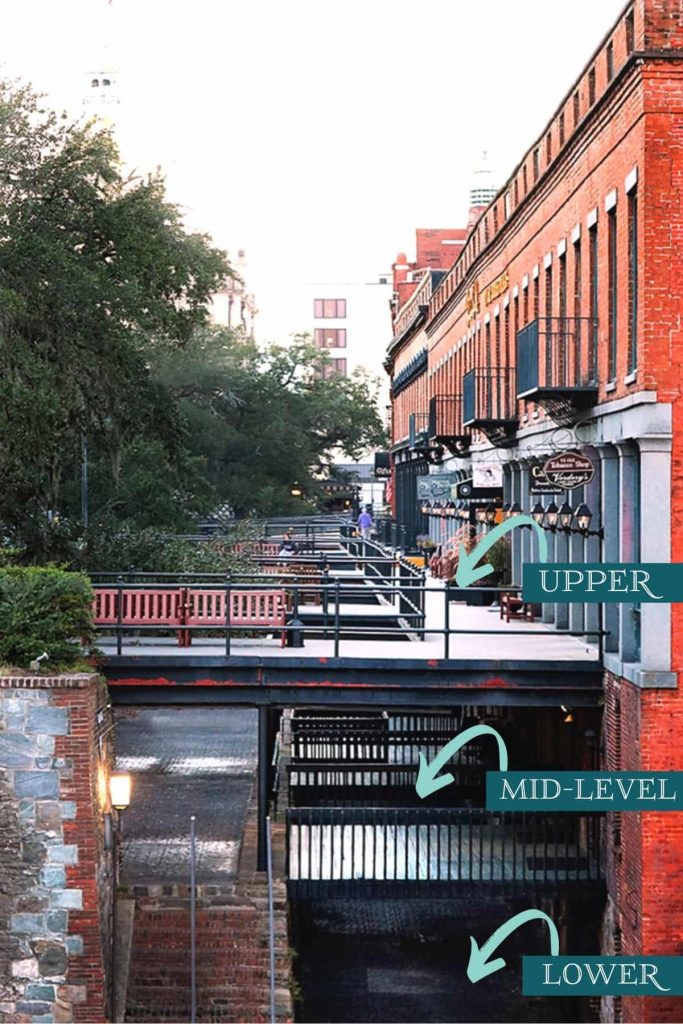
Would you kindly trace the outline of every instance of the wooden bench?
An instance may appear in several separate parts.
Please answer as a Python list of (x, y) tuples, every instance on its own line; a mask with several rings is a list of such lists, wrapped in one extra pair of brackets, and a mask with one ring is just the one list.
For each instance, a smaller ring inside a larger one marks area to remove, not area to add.
[[(178, 630), (178, 645), (185, 647), (191, 645), (191, 630), (182, 627), (201, 626), (220, 628), (226, 627), (226, 590), (192, 588), (158, 589), (95, 588), (93, 604), (93, 621), (95, 626), (112, 626), (137, 627), (154, 626)], [(281, 645), (285, 645), (288, 607), (288, 594), (284, 589), (270, 590), (240, 590), (236, 588), (230, 590), (230, 626), (237, 628), (268, 626), (281, 630)], [(119, 596), (121, 601), (121, 613), (119, 618)]]
[(291, 582), (297, 584), (299, 601), (303, 604), (322, 604), (321, 570), (318, 564), (291, 562), (284, 559), (276, 564), (264, 565), (261, 570), (266, 574), (291, 577)]
[[(288, 596), (285, 590), (248, 590), (230, 589), (230, 626), (244, 628), (268, 626), (281, 629), (281, 646), (285, 646), (287, 615), (289, 609)], [(188, 590), (184, 624), (188, 626), (226, 627), (226, 589), (217, 590), (203, 589)], [(181, 641), (181, 646), (191, 646), (191, 631), (186, 631), (185, 642)]]
[(522, 619), (529, 622), (535, 622), (535, 618), (533, 605), (525, 601), (515, 593), (511, 592), (503, 592), (500, 596), (500, 618), (509, 623), (512, 618), (517, 619)]

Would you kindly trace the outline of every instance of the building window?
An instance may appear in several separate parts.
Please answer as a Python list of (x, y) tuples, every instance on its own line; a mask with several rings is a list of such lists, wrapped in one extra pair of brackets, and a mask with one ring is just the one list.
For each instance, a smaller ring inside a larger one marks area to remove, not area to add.
[[(574, 254), (574, 279), (573, 302), (573, 314), (577, 321), (581, 317), (582, 313), (582, 255), (580, 238), (578, 238), (574, 244), (573, 248)], [(576, 322), (575, 328), (578, 340), (580, 329), (580, 325)]]
[(614, 76), (614, 47), (612, 41), (607, 45), (606, 52), (607, 81), (610, 82)]
[(523, 292), (523, 322), (526, 326), (529, 322), (529, 291), (527, 287)]
[(539, 280), (537, 275), (533, 280), (533, 306), (532, 319), (538, 319), (539, 313)]
[(528, 191), (528, 178), (527, 167), (525, 163), (522, 170), (523, 180), (523, 189), (525, 196)]
[(596, 75), (595, 68), (591, 68), (588, 75), (588, 81), (589, 103), (591, 106), (595, 103), (596, 95)]
[(540, 173), (540, 152), (539, 147), (536, 147), (533, 152), (533, 169), (534, 181), (537, 181)]
[(346, 340), (346, 329), (334, 328), (316, 328), (314, 331), (314, 340), (316, 347), (321, 349), (332, 348), (345, 348), (347, 343)]
[(546, 380), (546, 384), (550, 385), (553, 380), (553, 368), (554, 356), (553, 347), (555, 340), (555, 333), (553, 329), (553, 323), (551, 319), (553, 315), (553, 287), (552, 262), (546, 267), (545, 274), (545, 315), (546, 319), (545, 330), (545, 363), (546, 369), (545, 374)]
[(608, 212), (608, 381), (614, 381), (616, 377), (617, 343), (617, 291), (618, 287), (617, 274), (617, 237), (616, 206)]
[[(559, 346), (556, 356), (557, 363), (556, 373), (561, 383), (566, 384), (571, 384), (572, 380), (568, 378), (571, 356), (567, 349), (567, 288), (566, 255), (562, 254), (558, 260), (558, 312), (559, 320), (557, 337)], [(577, 384), (580, 380), (580, 366), (574, 367), (574, 378)]]
[(493, 230), (495, 236), (498, 230), (498, 208), (496, 204), (493, 208)]
[(580, 119), (580, 95), (579, 90), (576, 90), (573, 96), (573, 112), (574, 126), (576, 126)]
[(552, 137), (551, 132), (548, 132), (546, 138), (546, 164), (550, 163), (552, 159)]
[(626, 36), (626, 44), (627, 52), (629, 53), (633, 52), (635, 44), (634, 39), (634, 13), (632, 9), (626, 16), (625, 22)]
[(347, 362), (346, 358), (337, 358), (333, 360), (333, 368), (335, 373), (341, 376), (346, 376), (347, 372)]
[(346, 299), (314, 299), (314, 317), (327, 319), (332, 318), (346, 318)]
[(636, 372), (638, 363), (638, 205), (637, 192), (634, 188), (628, 196), (628, 250), (629, 272), (628, 284), (629, 288), (628, 360), (627, 365), (627, 373), (632, 374)]
[(597, 223), (589, 229), (589, 264), (590, 292), (589, 296), (592, 337), (592, 342), (589, 348), (589, 379), (593, 381), (597, 380), (598, 319), (598, 242)]
[(565, 117), (564, 112), (561, 112), (558, 119), (559, 146), (563, 146), (565, 141)]
[(511, 211), (511, 196), (509, 191), (507, 191), (504, 196), (504, 217), (506, 220), (509, 218)]
[(517, 178), (515, 178), (513, 188), (514, 202), (515, 208), (519, 202), (519, 183)]

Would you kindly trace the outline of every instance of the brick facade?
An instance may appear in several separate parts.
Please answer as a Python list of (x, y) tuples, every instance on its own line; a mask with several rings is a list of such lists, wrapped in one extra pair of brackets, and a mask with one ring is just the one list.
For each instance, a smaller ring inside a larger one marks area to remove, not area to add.
[[(530, 512), (529, 467), (535, 455), (582, 445), (598, 467), (593, 485), (566, 495), (572, 503), (589, 502), (596, 524), (605, 526), (605, 542), (579, 536), (550, 538), (557, 561), (683, 561), (683, 403), (680, 368), (683, 352), (683, 8), (678, 0), (637, 0), (627, 5), (545, 127), (496, 196), (474, 224), (462, 251), (434, 290), (421, 331), (428, 350), (426, 398), (456, 397), (462, 404), (467, 384), (475, 411), (470, 428), (461, 416), (452, 433), (470, 433), (470, 458), (446, 459), (443, 469), (469, 469), (476, 460), (503, 463), (505, 498)], [(630, 611), (608, 613), (603, 744), (605, 766), (610, 769), (679, 770), (683, 767), (683, 606), (643, 609), (635, 626)], [(677, 880), (683, 873), (683, 823), (679, 814), (610, 815), (605, 836), (608, 900), (602, 937), (604, 953), (683, 955), (683, 900)], [(683, 999), (603, 1000), (604, 1020), (683, 1021)], [(543, 608), (543, 621), (565, 628), (597, 628), (588, 610)], [(529, 375), (518, 333), (534, 323), (538, 332), (534, 386), (522, 386)], [(425, 408), (423, 391), (404, 391), (397, 409), (396, 443), (411, 412)], [(549, 402), (541, 384), (549, 391), (584, 387), (592, 392), (583, 406)], [(513, 578), (532, 554), (530, 537), (513, 531)], [(507, 441), (496, 440), (483, 424), (487, 419), (506, 423)], [(404, 350), (388, 363), (395, 375)], [(589, 440), (576, 440), (579, 422)]]

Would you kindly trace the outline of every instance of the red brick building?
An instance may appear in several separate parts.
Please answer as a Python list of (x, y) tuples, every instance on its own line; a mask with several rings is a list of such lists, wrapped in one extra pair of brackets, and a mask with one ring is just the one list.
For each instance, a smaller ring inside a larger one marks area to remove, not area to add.
[[(419, 474), (449, 470), (469, 475), (484, 462), (501, 466), (507, 510), (532, 512), (547, 531), (552, 560), (560, 561), (683, 561), (683, 399), (680, 392), (683, 335), (683, 6), (679, 0), (634, 0), (625, 9), (502, 188), (473, 225), (461, 252), (438, 279), (424, 271), (409, 295), (400, 279), (388, 363), (393, 385), (393, 440), (397, 518), (419, 515), (411, 489), (400, 485), (408, 464)], [(605, 606), (603, 760), (611, 770), (683, 770), (683, 606), (647, 604)], [(602, 934), (602, 953), (681, 955), (683, 951), (683, 822), (681, 814), (614, 815), (606, 824), (605, 848), (608, 895)], [(535, 465), (557, 451), (579, 450), (595, 464), (593, 479), (555, 499), (529, 492)], [(604, 1020), (683, 1021), (683, 1000), (625, 999), (605, 1003)], [(596, 606), (543, 605), (543, 621), (555, 627), (591, 631), (602, 624)], [(522, 564), (532, 556), (530, 530), (512, 531), (512, 577), (520, 580)], [(575, 514), (581, 505), (589, 506), (591, 533)]]

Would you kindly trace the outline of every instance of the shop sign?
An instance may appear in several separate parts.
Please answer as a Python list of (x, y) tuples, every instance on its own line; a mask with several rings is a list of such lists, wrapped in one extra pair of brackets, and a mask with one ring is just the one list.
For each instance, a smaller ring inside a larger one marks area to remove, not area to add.
[(585, 485), (593, 479), (595, 468), (592, 460), (582, 453), (575, 451), (568, 451), (556, 454), (546, 461), (543, 467), (543, 471), (550, 484), (565, 490), (570, 490)]
[(459, 474), (455, 473), (438, 473), (417, 478), (417, 495), (418, 503), (425, 501), (450, 501), (453, 497)]
[(501, 488), (503, 484), (503, 466), (499, 463), (475, 463), (472, 464), (472, 486), (475, 488)]
[(488, 306), (508, 289), (509, 285), (509, 275), (507, 270), (484, 289), (484, 305)]
[(390, 454), (387, 452), (376, 452), (374, 458), (374, 478), (381, 480), (390, 478), (391, 474), (391, 469)]
[(529, 494), (533, 496), (544, 495), (558, 495), (563, 493), (563, 489), (557, 485), (550, 482), (545, 472), (544, 465), (540, 462), (535, 462), (530, 465), (529, 470)]

